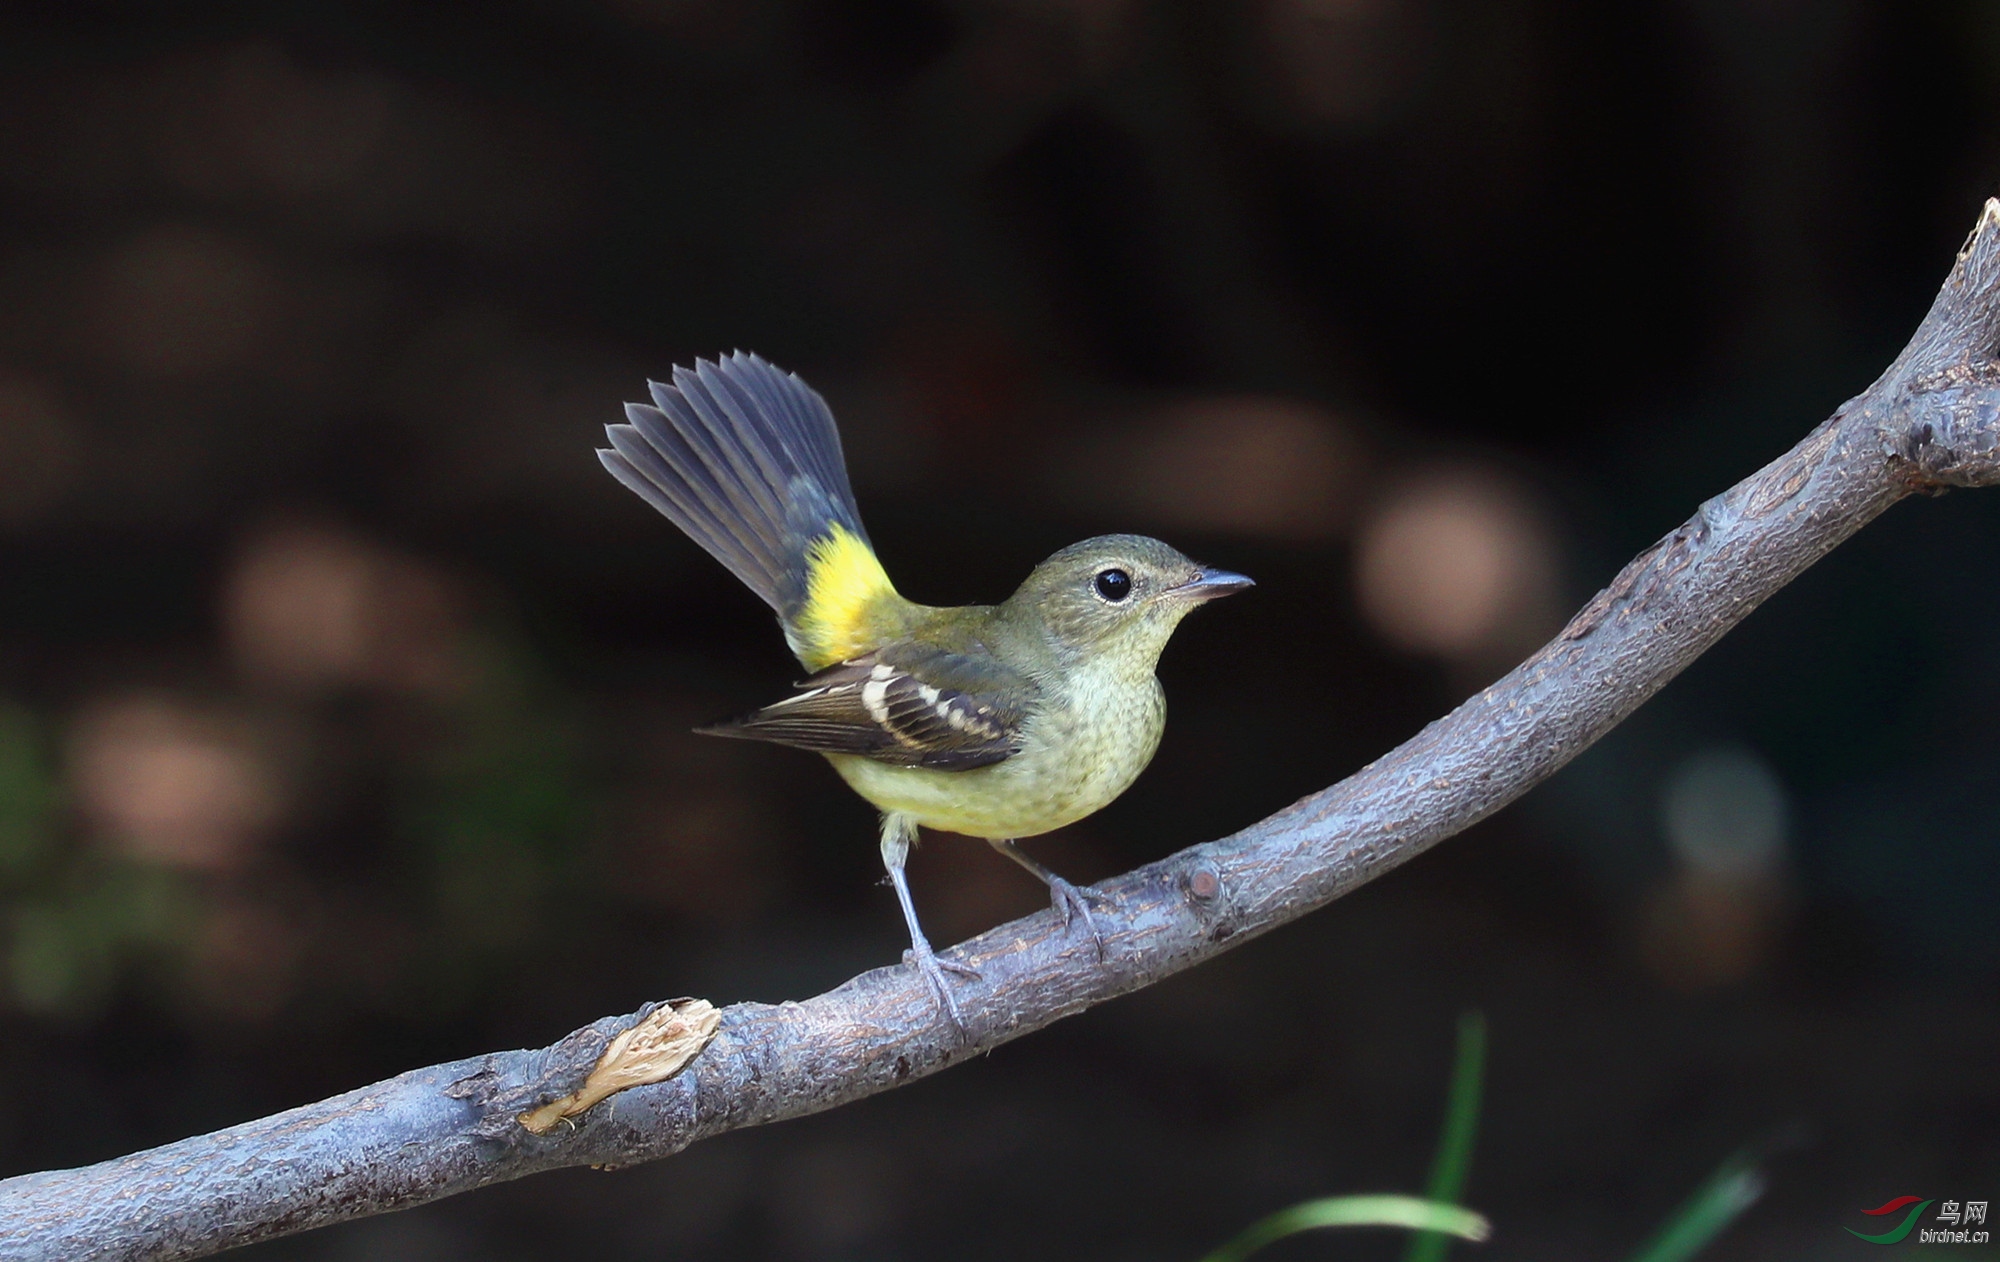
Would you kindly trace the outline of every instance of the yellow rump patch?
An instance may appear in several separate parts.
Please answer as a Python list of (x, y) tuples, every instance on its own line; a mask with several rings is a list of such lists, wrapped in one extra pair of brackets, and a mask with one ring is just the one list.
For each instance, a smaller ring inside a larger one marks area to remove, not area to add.
[(874, 639), (863, 629), (870, 607), (883, 598), (897, 595), (887, 575), (867, 543), (837, 523), (808, 549), (807, 597), (792, 628), (793, 647), (809, 669), (818, 670), (878, 647)]

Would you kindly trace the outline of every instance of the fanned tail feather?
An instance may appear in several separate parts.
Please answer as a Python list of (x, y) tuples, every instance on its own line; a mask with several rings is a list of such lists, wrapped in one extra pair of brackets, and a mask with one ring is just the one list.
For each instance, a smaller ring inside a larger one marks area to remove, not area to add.
[(626, 404), (627, 423), (607, 426), (610, 447), (597, 452), (607, 470), (706, 549), (778, 613), (801, 657), (819, 658), (825, 633), (828, 558), (860, 551), (873, 575), (881, 575), (855, 505), (833, 416), (818, 392), (755, 354), (739, 351), (713, 362), (698, 360), (693, 369), (674, 367), (672, 384), (649, 383), (653, 404)]

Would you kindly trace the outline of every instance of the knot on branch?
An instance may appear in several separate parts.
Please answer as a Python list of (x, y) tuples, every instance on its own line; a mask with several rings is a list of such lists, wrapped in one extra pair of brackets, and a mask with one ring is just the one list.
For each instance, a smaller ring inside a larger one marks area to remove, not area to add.
[(1687, 568), (1707, 541), (1712, 530), (1706, 504), (1684, 524), (1640, 553), (1619, 572), (1612, 582), (1584, 605), (1554, 641), (1536, 654), (1537, 659), (1547, 655), (1558, 646), (1587, 638), (1615, 613), (1624, 616), (1645, 606), (1648, 599)]
[(1950, 487), (1976, 487), (2000, 483), (2000, 364), (1986, 360), (1952, 365), (1913, 379), (1882, 432), (1884, 450), (1913, 490), (1937, 494)]

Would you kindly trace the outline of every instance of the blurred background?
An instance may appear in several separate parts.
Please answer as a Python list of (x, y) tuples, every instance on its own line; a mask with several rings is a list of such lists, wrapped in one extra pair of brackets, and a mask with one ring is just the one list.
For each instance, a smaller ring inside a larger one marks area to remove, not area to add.
[[(1161, 667), (1174, 714), (1157, 764), (1120, 803), (1030, 848), (1074, 880), (1093, 880), (1242, 826), (1356, 769), (1513, 664), (1635, 553), (1866, 386), (1911, 332), (2000, 173), (2000, 13), (1980, 3), (1447, 0), (629, 0), (299, 3), (11, 4), (0, 12), (0, 1063), (0, 1175), (91, 1162), (307, 1102), (425, 1063), (550, 1040), (650, 998), (797, 999), (899, 957), (904, 929), (880, 877), (871, 811), (808, 754), (691, 736), (689, 727), (774, 699), (797, 673), (761, 604), (597, 467), (600, 427), (674, 364), (746, 346), (806, 375), (840, 415), (867, 522), (903, 592), (934, 604), (998, 599), (1057, 546), (1106, 530), (1152, 531), (1261, 585), (1189, 623)], [(244, 1258), (1194, 1258), (1259, 1215), (1315, 1194), (1422, 1187), (1461, 1010), (1490, 1020), (1489, 1106), (1466, 1200), (1497, 1220), (1492, 1259), (1622, 1257), (1729, 1151), (1780, 1136), (1767, 1195), (1711, 1257), (1865, 1254), (1841, 1229), (1893, 1195), (2000, 1200), (2000, 585), (2000, 494), (1906, 503), (1783, 593), (1610, 738), (1520, 805), (1323, 912), (1214, 963), (905, 1091), (619, 1173), (565, 1172), (244, 1252)], [(940, 836), (911, 865), (932, 938), (948, 943), (1044, 904), (1040, 888), (980, 845)], [(1396, 1256), (1384, 1234), (1287, 1242), (1272, 1258)]]

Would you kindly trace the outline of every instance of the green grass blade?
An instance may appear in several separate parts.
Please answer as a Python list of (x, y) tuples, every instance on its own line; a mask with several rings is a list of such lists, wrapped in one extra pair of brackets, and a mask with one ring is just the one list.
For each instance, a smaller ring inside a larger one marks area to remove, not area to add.
[(1399, 1195), (1356, 1195), (1312, 1200), (1280, 1211), (1262, 1219), (1207, 1256), (1202, 1262), (1239, 1262), (1273, 1242), (1304, 1231), (1328, 1227), (1383, 1226), (1446, 1234), (1480, 1242), (1490, 1234), (1490, 1225), (1483, 1216), (1458, 1206)]
[(1653, 1239), (1632, 1256), (1631, 1262), (1681, 1262), (1696, 1255), (1731, 1223), (1761, 1197), (1766, 1187), (1762, 1173), (1753, 1165), (1747, 1153), (1738, 1153), (1730, 1158), (1671, 1215)]
[[(1429, 1200), (1453, 1205), (1461, 1199), (1470, 1166), (1481, 1108), (1487, 1032), (1482, 1015), (1475, 1011), (1462, 1014), (1458, 1026), (1457, 1048), (1443, 1127), (1425, 1193)], [(1411, 1238), (1404, 1262), (1443, 1262), (1451, 1237), (1441, 1232), (1427, 1230)]]

